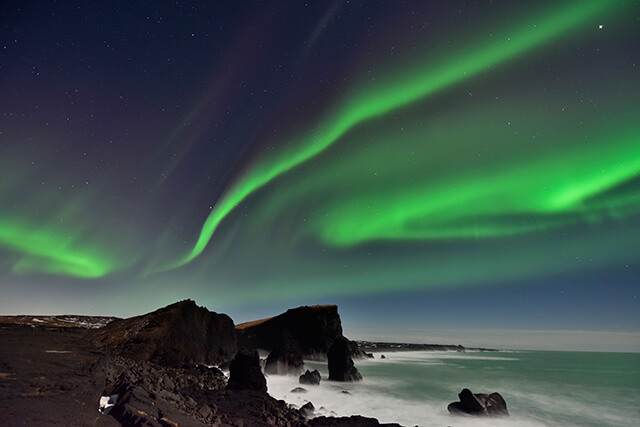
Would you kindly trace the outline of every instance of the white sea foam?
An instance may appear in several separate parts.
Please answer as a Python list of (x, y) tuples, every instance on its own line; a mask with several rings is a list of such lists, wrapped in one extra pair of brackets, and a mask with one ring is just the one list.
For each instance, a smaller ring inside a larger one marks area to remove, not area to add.
[[(315, 415), (336, 416), (362, 415), (376, 418), (381, 422), (395, 422), (406, 426), (439, 427), (445, 426), (466, 427), (487, 427), (491, 426), (504, 427), (510, 426), (539, 427), (548, 425), (539, 421), (517, 416), (501, 419), (481, 419), (469, 417), (451, 416), (446, 409), (449, 401), (427, 401), (418, 403), (414, 401), (392, 397), (383, 391), (393, 387), (396, 382), (365, 379), (360, 383), (340, 383), (327, 381), (325, 376), (319, 386), (304, 385), (308, 393), (291, 393), (292, 389), (299, 386), (297, 377), (287, 376), (269, 376), (267, 380), (270, 395), (278, 399), (282, 399), (299, 408), (307, 402), (312, 402), (316, 409)], [(342, 392), (347, 390), (349, 394)]]
[[(383, 352), (388, 358), (363, 359), (355, 362), (365, 377), (360, 383), (344, 383), (328, 381), (326, 364), (306, 361), (307, 368), (320, 370), (322, 380), (320, 386), (304, 385), (308, 393), (291, 393), (292, 389), (299, 387), (298, 378), (293, 376), (267, 376), (268, 390), (271, 395), (299, 407), (310, 401), (316, 408), (315, 415), (340, 416), (360, 415), (377, 418), (380, 422), (396, 422), (406, 426), (439, 427), (447, 426), (458, 427), (518, 426), (531, 427), (594, 425), (617, 426), (633, 424), (630, 412), (616, 411), (601, 393), (586, 390), (581, 385), (569, 386), (560, 382), (555, 387), (545, 383), (520, 383), (509, 370), (516, 359), (499, 354), (493, 355), (465, 354), (445, 352)], [(499, 391), (506, 399), (511, 415), (504, 418), (481, 418), (449, 415), (446, 405), (457, 399), (457, 394), (463, 386), (477, 392)], [(441, 372), (463, 372), (455, 368), (464, 368), (459, 360), (486, 361), (477, 368), (467, 367), (456, 381), (463, 381), (462, 385)], [(402, 377), (402, 370), (408, 366), (413, 367), (410, 372), (420, 378)], [(408, 388), (415, 379), (414, 393)], [(493, 380), (488, 384), (484, 375), (489, 375)], [(627, 401), (621, 408), (634, 406)]]

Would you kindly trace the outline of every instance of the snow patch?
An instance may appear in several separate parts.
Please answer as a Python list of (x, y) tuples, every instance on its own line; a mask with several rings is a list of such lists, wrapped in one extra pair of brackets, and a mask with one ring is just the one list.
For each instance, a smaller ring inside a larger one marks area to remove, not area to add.
[(116, 403), (119, 396), (118, 394), (114, 394), (114, 395), (105, 396), (101, 396), (99, 404), (99, 412), (103, 414), (108, 414), (111, 409)]

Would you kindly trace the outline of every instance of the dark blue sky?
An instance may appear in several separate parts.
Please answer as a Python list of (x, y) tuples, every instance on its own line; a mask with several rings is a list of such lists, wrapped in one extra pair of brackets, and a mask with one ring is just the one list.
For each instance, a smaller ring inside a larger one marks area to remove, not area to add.
[[(484, 330), (491, 345), (501, 345), (499, 330), (504, 330), (503, 346), (562, 348), (562, 339), (581, 338), (566, 347), (640, 349), (640, 250), (640, 129), (638, 122), (639, 2), (463, 1), (333, 2), (202, 2), (192, 6), (176, 2), (3, 2), (0, 15), (0, 313), (70, 313), (135, 315), (187, 297), (241, 321), (271, 315), (300, 304), (338, 303), (347, 330), (362, 338), (375, 333), (391, 338), (483, 341), (464, 330)], [(530, 343), (512, 340), (514, 329), (540, 332)]]

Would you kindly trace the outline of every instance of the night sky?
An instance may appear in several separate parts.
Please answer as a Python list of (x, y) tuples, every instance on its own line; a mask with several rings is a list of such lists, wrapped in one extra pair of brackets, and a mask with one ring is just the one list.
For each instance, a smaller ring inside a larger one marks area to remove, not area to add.
[(317, 1), (167, 2), (50, 2), (6, 1), (0, 8), (0, 313), (136, 315), (188, 297), (239, 322), (272, 315), (299, 304), (338, 303), (347, 335), (356, 338), (398, 339), (511, 347), (640, 350), (640, 1)]

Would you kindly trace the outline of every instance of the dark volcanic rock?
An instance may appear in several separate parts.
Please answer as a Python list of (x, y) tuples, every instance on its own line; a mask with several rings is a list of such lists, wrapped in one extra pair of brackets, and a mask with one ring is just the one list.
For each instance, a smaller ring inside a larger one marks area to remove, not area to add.
[(228, 361), (238, 348), (233, 321), (227, 315), (210, 312), (206, 308), (198, 307), (192, 300), (185, 300), (144, 315), (125, 319), (115, 320), (95, 333), (95, 339), (98, 344), (118, 355), (135, 360), (147, 360), (164, 366), (179, 367), (186, 365), (203, 364), (213, 365)]
[(299, 377), (299, 384), (319, 385), (321, 380), (321, 376), (318, 370), (311, 371), (307, 370), (306, 371), (306, 372)]
[(238, 341), (239, 348), (260, 349), (271, 351), (280, 345), (283, 335), (288, 334), (291, 339), (296, 342), (304, 356), (324, 358), (334, 340), (343, 337), (341, 323), (337, 308), (334, 304), (324, 306), (307, 306), (291, 309), (281, 315), (271, 318), (237, 325)]
[(398, 424), (394, 423), (380, 424), (378, 420), (374, 418), (369, 418), (357, 415), (349, 417), (327, 417), (323, 416), (314, 418), (308, 421), (309, 425), (313, 427), (322, 427), (326, 426), (339, 427), (375, 427), (379, 426), (392, 427), (402, 427)]
[(47, 426), (58, 425), (117, 427), (119, 423), (111, 417), (101, 415), (98, 411), (98, 403), (104, 384), (104, 373), (95, 367), (102, 356), (87, 338), (87, 329), (60, 327), (23, 326), (18, 324), (0, 325), (0, 426)]
[(351, 342), (343, 337), (335, 340), (328, 352), (328, 358), (329, 380), (342, 381), (358, 381), (362, 380), (362, 376), (354, 365), (353, 359), (351, 357), (351, 350), (350, 346)]
[(284, 332), (280, 345), (273, 350), (267, 357), (265, 368), (265, 373), (268, 374), (282, 375), (293, 374), (298, 375), (304, 368), (303, 355), (301, 349), (293, 339), (288, 332)]
[[(339, 418), (323, 417), (306, 420), (299, 410), (266, 394), (266, 381), (260, 370), (258, 354), (254, 351), (239, 352), (229, 366), (231, 377), (228, 382), (220, 370), (204, 366), (226, 361), (236, 352), (235, 333), (230, 318), (198, 307), (191, 301), (184, 301), (145, 315), (116, 321), (101, 330), (52, 325), (22, 325), (14, 323), (0, 325), (0, 425), (87, 425), (114, 427), (119, 425), (156, 426), (296, 426), (380, 426), (375, 419), (355, 416)], [(352, 352), (349, 341), (342, 337), (346, 355)], [(99, 412), (101, 403), (109, 406)]]
[(497, 416), (509, 415), (506, 403), (502, 396), (496, 392), (490, 394), (480, 393), (475, 394), (465, 387), (458, 396), (460, 401), (449, 404), (447, 409), (452, 414), (488, 415)]
[(251, 390), (267, 392), (266, 380), (261, 370), (259, 356), (256, 350), (240, 350), (231, 362), (230, 367), (230, 375), (227, 386), (228, 390)]
[(315, 410), (315, 408), (311, 401), (306, 403), (300, 409), (300, 413), (305, 417), (310, 417), (314, 414)]
[[(133, 361), (122, 358), (107, 360), (104, 367), (110, 385), (103, 394), (108, 395), (117, 394), (116, 404), (104, 419), (116, 419), (121, 425), (158, 426), (193, 426), (218, 425), (241, 426), (281, 426), (302, 425), (303, 418), (299, 412), (287, 406), (284, 402), (275, 400), (263, 391), (247, 390), (225, 390), (225, 379), (218, 370), (201, 367), (193, 369), (180, 369), (163, 367), (146, 361)], [(87, 423), (73, 423), (67, 422), (66, 425), (90, 425)]]

